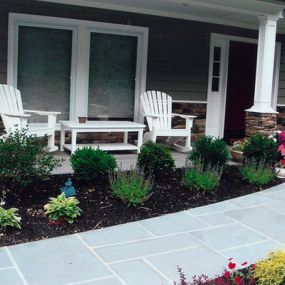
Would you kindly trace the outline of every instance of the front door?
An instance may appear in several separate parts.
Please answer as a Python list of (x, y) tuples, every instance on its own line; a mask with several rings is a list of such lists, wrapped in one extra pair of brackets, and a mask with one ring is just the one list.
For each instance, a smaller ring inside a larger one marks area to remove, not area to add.
[(224, 138), (229, 142), (236, 139), (244, 138), (245, 134), (245, 110), (250, 108), (253, 104), (254, 100), (255, 81), (257, 52), (257, 45), (255, 44), (232, 41), (230, 42), (229, 51), (228, 76), (226, 103), (225, 118), (224, 131)]

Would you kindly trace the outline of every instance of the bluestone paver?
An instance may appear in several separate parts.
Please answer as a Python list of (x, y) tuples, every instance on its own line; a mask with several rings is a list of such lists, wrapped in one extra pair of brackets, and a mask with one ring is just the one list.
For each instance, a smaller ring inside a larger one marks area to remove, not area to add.
[(253, 193), (255, 194), (247, 195), (238, 198), (232, 199), (231, 198), (231, 203), (238, 206), (242, 208), (255, 206), (262, 205), (266, 205), (275, 203), (279, 201), (275, 198), (269, 196), (263, 195), (262, 195), (259, 193)]
[(9, 257), (8, 256), (8, 255), (4, 248), (0, 248), (0, 269), (3, 268), (13, 266), (13, 265)]
[(284, 190), (280, 190), (278, 191), (266, 192), (266, 191), (261, 194), (263, 195), (267, 195), (265, 196), (270, 197), (278, 201), (285, 201), (285, 192)]
[(97, 248), (94, 249), (104, 261), (108, 262), (112, 262), (122, 260), (136, 258), (159, 253), (163, 252), (172, 251), (179, 249), (193, 247), (198, 246), (199, 242), (195, 239), (186, 234), (178, 234), (180, 235), (169, 236), (158, 238), (154, 238), (142, 241), (128, 243), (111, 246)]
[(160, 285), (164, 284), (166, 285), (170, 284), (170, 280), (166, 279), (155, 270), (151, 267), (146, 264), (143, 260), (134, 260), (132, 261), (122, 262), (120, 263), (112, 264), (111, 267), (121, 278), (127, 282), (127, 284), (144, 285)]
[(110, 271), (92, 254), (75, 235), (72, 235), (63, 237), (24, 244), (22, 244), (10, 247), (9, 249), (20, 269), (28, 281), (29, 285), (64, 285), (70, 283), (93, 279), (110, 275), (112, 275)]
[(253, 243), (267, 239), (268, 238), (237, 223), (233, 223), (235, 224), (231, 224), (209, 229), (202, 230), (191, 232), (191, 235), (196, 237), (196, 238), (209, 246), (214, 249), (219, 250), (240, 246), (244, 244)]
[(265, 241), (252, 245), (244, 246), (232, 249), (222, 251), (222, 253), (226, 255), (229, 258), (234, 258), (235, 261), (239, 264), (240, 264), (246, 261), (249, 264), (254, 263), (259, 260), (265, 258), (268, 253), (272, 251), (280, 249), (284, 249), (285, 247), (279, 243), (276, 242), (271, 240), (267, 240), (269, 241)]
[(111, 278), (104, 278), (96, 280), (88, 281), (87, 281), (83, 283), (77, 284), (79, 283), (67, 284), (68, 285), (123, 285), (123, 283), (118, 280), (118, 279), (114, 277), (109, 277)]
[(285, 214), (285, 204), (282, 200), (282, 202), (279, 202), (274, 204), (266, 205), (266, 207), (279, 212), (283, 214)]
[(201, 215), (212, 214), (216, 213), (220, 213), (236, 209), (240, 209), (240, 207), (231, 203), (230, 201), (225, 201), (221, 202), (196, 208), (195, 208), (188, 210), (189, 213), (194, 216)]
[(139, 222), (145, 228), (152, 233), (156, 235), (165, 235), (174, 233), (179, 232), (185, 232), (207, 227), (208, 225), (191, 216), (184, 212), (177, 212), (179, 213), (170, 214), (154, 218), (143, 220)]
[(224, 267), (227, 263), (227, 259), (221, 255), (207, 247), (204, 246), (196, 248), (190, 249), (169, 253), (148, 257), (147, 260), (172, 280), (179, 280), (177, 270), (177, 266), (181, 267), (186, 275), (187, 275), (189, 280), (193, 275), (198, 274), (206, 274), (212, 277), (216, 274), (222, 272)]
[(232, 223), (233, 223), (233, 221), (222, 214), (220, 213), (216, 214), (212, 214), (199, 216), (195, 216), (200, 220), (202, 220), (202, 221), (210, 226), (218, 226), (227, 224)]
[(272, 210), (262, 206), (250, 208), (228, 212), (224, 213), (231, 218), (236, 220), (274, 239), (280, 242), (285, 242), (285, 215)]
[(88, 244), (88, 245), (92, 247), (105, 245), (123, 242), (146, 239), (152, 236), (135, 223), (129, 223), (127, 224), (119, 225), (102, 229), (95, 231), (90, 231), (79, 234)]
[(7, 269), (5, 270), (0, 270), (0, 284), (3, 285), (25, 285), (23, 282), (15, 269)]

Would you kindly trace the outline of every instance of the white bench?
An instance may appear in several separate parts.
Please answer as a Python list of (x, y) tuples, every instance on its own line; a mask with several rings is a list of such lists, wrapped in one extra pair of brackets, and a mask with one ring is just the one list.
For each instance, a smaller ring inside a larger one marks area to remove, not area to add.
[[(145, 125), (133, 122), (127, 121), (88, 121), (85, 123), (80, 123), (76, 121), (60, 121), (61, 128), (60, 145), (60, 150), (62, 151), (65, 149), (70, 150), (72, 154), (78, 148), (82, 148), (86, 146), (90, 146), (95, 148), (99, 147), (100, 149), (108, 151), (135, 150), (139, 153), (142, 142), (143, 132)], [(93, 133), (102, 132), (108, 133), (115, 132), (124, 132), (123, 143), (103, 143), (98, 144), (94, 143), (90, 144), (77, 144), (77, 133), (89, 133), (89, 132)], [(132, 144), (128, 143), (128, 132), (137, 132), (138, 134), (137, 145)], [(65, 144), (65, 133), (67, 130), (71, 131), (71, 144)]]

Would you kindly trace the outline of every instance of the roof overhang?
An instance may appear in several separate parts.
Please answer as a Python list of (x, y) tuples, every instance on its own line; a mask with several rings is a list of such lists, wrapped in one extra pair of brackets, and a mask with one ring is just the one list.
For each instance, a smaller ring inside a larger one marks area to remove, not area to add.
[[(41, 1), (65, 4), (90, 7), (136, 13), (176, 18), (190, 20), (213, 23), (233, 26), (251, 29), (258, 29), (258, 21), (257, 16), (264, 15), (270, 15), (279, 19), (283, 18), (283, 13), (285, 8), (285, 4), (279, 1), (269, 0), (142, 0), (60, 0), (36, 0)], [(285, 33), (285, 21), (281, 20), (278, 24), (279, 32)]]

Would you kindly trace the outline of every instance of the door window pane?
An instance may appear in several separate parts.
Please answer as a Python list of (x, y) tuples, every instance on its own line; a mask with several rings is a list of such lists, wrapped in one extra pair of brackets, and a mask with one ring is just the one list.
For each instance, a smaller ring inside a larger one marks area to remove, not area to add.
[(132, 36), (127, 36), (107, 34), (97, 33), (91, 33), (90, 46), (89, 90), (88, 105), (88, 117), (91, 118), (116, 119), (127, 119), (132, 120), (134, 115), (134, 104), (135, 86), (136, 64), (137, 38)]
[[(28, 109), (52, 111), (60, 111), (59, 119), (69, 119), (70, 93), (71, 56), (72, 48), (72, 31), (67, 30), (32, 27), (19, 27), (18, 62), (18, 88), (22, 94), (24, 109)], [(34, 117), (33, 122), (42, 122), (42, 117)]]

